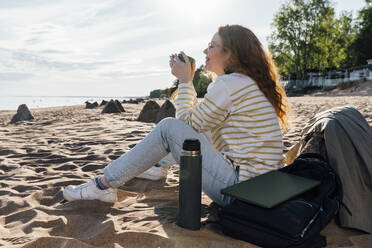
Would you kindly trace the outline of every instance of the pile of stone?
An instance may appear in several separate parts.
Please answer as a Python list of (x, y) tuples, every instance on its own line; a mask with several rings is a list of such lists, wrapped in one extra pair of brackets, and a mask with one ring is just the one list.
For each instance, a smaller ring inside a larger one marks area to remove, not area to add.
[(97, 102), (91, 103), (88, 101), (85, 102), (86, 106), (85, 108), (87, 109), (91, 109), (95, 108), (99, 106)]
[(175, 114), (176, 110), (172, 102), (168, 100), (166, 100), (161, 107), (158, 113), (157, 114), (156, 123), (160, 122), (163, 119), (167, 117), (175, 117)]
[(151, 123), (155, 123), (156, 121), (158, 111), (159, 113), (160, 108), (159, 104), (156, 102), (152, 100), (148, 100), (142, 109), (137, 120), (143, 122)]
[(33, 120), (34, 118), (31, 113), (26, 104), (23, 104), (18, 107), (17, 112), (12, 118), (10, 123), (13, 124), (20, 121), (26, 121)]
[(121, 101), (115, 100), (115, 102), (121, 112), (125, 112), (125, 111), (121, 103), (119, 102)]
[(124, 108), (118, 100), (110, 100), (105, 106), (102, 111), (101, 114), (108, 113), (118, 113), (125, 112)]
[(105, 106), (108, 102), (104, 100), (103, 99), (100, 105), (101, 106)]
[(150, 100), (146, 102), (146, 103), (141, 111), (137, 120), (142, 122), (153, 123), (157, 123), (163, 119), (167, 117), (175, 117), (175, 108), (173, 104), (168, 100), (167, 99), (161, 107), (160, 106), (156, 101)]

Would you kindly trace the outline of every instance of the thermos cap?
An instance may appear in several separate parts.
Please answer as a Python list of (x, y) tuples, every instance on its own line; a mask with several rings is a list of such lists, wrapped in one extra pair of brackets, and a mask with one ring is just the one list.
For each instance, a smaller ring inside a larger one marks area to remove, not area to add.
[(183, 144), (183, 150), (186, 151), (200, 151), (200, 143), (198, 139), (186, 139)]

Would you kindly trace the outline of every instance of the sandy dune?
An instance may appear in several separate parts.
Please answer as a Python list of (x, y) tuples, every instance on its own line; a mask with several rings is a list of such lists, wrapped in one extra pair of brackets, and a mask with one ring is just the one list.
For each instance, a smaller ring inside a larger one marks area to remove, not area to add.
[[(8, 124), (15, 111), (0, 111), (0, 246), (7, 247), (144, 247), (257, 247), (248, 243), (223, 236), (218, 225), (208, 224), (199, 231), (195, 232), (180, 228), (175, 224), (178, 202), (178, 165), (170, 166), (167, 179), (155, 182), (139, 179), (134, 179), (119, 188), (119, 201), (114, 204), (110, 204), (94, 201), (64, 202), (61, 189), (66, 185), (84, 183), (94, 176), (102, 174), (102, 168), (110, 162), (127, 151), (137, 143), (152, 129), (155, 125), (135, 121), (143, 104), (136, 105), (124, 104), (127, 113), (100, 115), (101, 109), (86, 109), (82, 106), (30, 109), (36, 120), (12, 125)], [(358, 109), (372, 126), (372, 96), (342, 96), (336, 97), (322, 96), (290, 97), (290, 101), (297, 114), (293, 119), (293, 128), (286, 134), (284, 143), (287, 148), (299, 140), (302, 127), (313, 114), (335, 106), (351, 105)], [(331, 223), (324, 231), (328, 239), (329, 247), (372, 247), (372, 235), (364, 235), (360, 232), (341, 229)], [(217, 208), (207, 196), (203, 195), (202, 219), (214, 218)]]

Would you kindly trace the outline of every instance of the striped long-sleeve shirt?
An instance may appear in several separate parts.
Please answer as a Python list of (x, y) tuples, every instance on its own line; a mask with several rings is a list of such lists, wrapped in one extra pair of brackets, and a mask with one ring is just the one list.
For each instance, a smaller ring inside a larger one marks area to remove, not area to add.
[(239, 166), (239, 181), (243, 181), (260, 174), (279, 168), (283, 158), (282, 151), (282, 136), (275, 110), (271, 104), (258, 87), (254, 80), (247, 76), (237, 73), (233, 73), (217, 77), (214, 82), (209, 85), (207, 92), (203, 100), (198, 103), (195, 90), (192, 84), (180, 84), (178, 88), (178, 94), (175, 98), (176, 112), (176, 118), (182, 120), (191, 126), (197, 132), (206, 134), (215, 148), (223, 154), (233, 167)]

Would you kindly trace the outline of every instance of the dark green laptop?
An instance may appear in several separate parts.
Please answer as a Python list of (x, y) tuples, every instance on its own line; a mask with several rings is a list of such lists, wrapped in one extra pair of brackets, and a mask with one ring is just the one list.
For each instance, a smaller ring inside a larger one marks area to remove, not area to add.
[(321, 181), (318, 181), (290, 174), (275, 170), (255, 177), (231, 186), (221, 190), (221, 193), (234, 197), (242, 201), (267, 208), (272, 208), (279, 204), (311, 189), (319, 185)]

